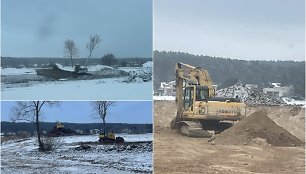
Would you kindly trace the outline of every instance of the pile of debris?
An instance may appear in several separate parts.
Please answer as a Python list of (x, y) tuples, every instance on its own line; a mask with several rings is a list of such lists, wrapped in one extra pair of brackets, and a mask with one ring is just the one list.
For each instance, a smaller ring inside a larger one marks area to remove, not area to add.
[(125, 71), (111, 68), (105, 67), (102, 65), (95, 65), (95, 67), (91, 67), (89, 68), (94, 71), (90, 71), (89, 72), (87, 68), (83, 68), (79, 65), (75, 65), (75, 67), (74, 68), (68, 67), (63, 67), (62, 65), (58, 64), (51, 64), (45, 68), (37, 69), (36, 71), (37, 75), (43, 76), (48, 78), (57, 80), (62, 79), (84, 80), (108, 78), (121, 77), (122, 77), (130, 75)]
[(232, 127), (226, 130), (220, 134), (215, 136), (213, 142), (228, 145), (244, 145), (253, 144), (268, 145), (284, 147), (289, 147), (302, 146), (303, 142), (291, 134), (286, 130), (278, 125), (267, 116), (267, 112), (265, 110), (261, 110), (255, 112)]
[(68, 129), (63, 127), (65, 126), (61, 123), (59, 122), (58, 121), (56, 125), (49, 133), (48, 131), (47, 136), (51, 137), (66, 136), (76, 135), (76, 132), (73, 130), (68, 128)]
[(133, 82), (147, 82), (152, 80), (152, 65), (153, 65), (152, 61), (147, 61), (149, 62), (144, 63), (142, 67), (138, 67), (140, 68), (137, 70), (135, 70), (129, 71), (128, 76), (128, 78), (122, 82), (130, 83)]
[(113, 152), (111, 151), (122, 152), (122, 151), (129, 152), (152, 152), (153, 150), (153, 145), (152, 141), (147, 141), (149, 142), (129, 142), (121, 144), (112, 144), (106, 145), (96, 144), (92, 142), (81, 142), (79, 146), (72, 148), (73, 150), (78, 151), (88, 151), (86, 150), (101, 152)]
[(246, 87), (245, 87), (241, 84), (237, 84), (227, 88), (221, 89), (216, 91), (216, 96), (219, 97), (227, 97), (234, 98), (238, 97), (244, 102), (251, 105), (255, 104), (274, 105), (284, 105), (287, 103), (284, 101), (279, 97), (274, 97), (267, 94), (263, 93), (263, 91), (258, 89), (253, 89)]

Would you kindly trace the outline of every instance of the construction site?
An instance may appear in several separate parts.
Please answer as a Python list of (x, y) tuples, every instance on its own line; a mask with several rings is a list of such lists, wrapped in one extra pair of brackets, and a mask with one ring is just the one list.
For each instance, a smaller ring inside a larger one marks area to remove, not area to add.
[[(154, 101), (154, 172), (159, 173), (305, 173), (305, 148), (304, 144), (305, 140), (305, 125), (304, 121), (305, 117), (305, 108), (302, 108), (297, 115), (293, 115), (290, 111), (294, 106), (267, 106), (263, 105), (248, 107), (247, 112), (247, 119), (240, 122), (218, 135), (211, 141), (212, 138), (196, 138), (184, 136), (179, 132), (170, 128), (170, 124), (176, 113), (176, 106), (175, 101)], [(266, 113), (261, 110), (265, 109)]]
[(222, 95), (222, 91), (217, 92), (214, 88), (213, 83), (208, 72), (204, 69), (181, 63), (177, 63), (176, 68), (176, 83), (175, 87), (176, 97), (175, 101), (171, 100), (154, 100), (154, 172), (159, 173), (277, 173), (305, 173), (305, 109), (304, 105), (291, 105), (272, 99), (266, 95), (260, 95), (263, 97), (254, 97), (254, 95), (245, 95), (240, 97), (228, 96)]

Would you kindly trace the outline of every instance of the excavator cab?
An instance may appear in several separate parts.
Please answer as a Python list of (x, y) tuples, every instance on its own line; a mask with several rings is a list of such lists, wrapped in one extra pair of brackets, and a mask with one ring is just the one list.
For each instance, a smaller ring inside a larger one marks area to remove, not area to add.
[(194, 105), (193, 105), (195, 101), (207, 101), (209, 98), (209, 88), (206, 86), (201, 86), (194, 85), (186, 87), (185, 86), (184, 93), (184, 110), (187, 111), (189, 110), (192, 111), (194, 110)]
[(198, 101), (207, 101), (209, 98), (209, 88), (206, 86), (196, 86), (195, 100)]

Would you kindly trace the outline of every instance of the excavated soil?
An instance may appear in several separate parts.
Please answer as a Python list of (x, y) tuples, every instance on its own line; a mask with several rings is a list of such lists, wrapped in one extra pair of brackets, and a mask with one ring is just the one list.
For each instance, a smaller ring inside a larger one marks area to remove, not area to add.
[(279, 126), (272, 120), (267, 116), (267, 110), (260, 110), (255, 112), (232, 127), (224, 131), (220, 134), (216, 136), (214, 141), (221, 144), (232, 145), (239, 145), (256, 144), (258, 143), (265, 144), (265, 142), (273, 146), (288, 147), (292, 147), (299, 146), (303, 145), (303, 142), (283, 128)]
[[(154, 173), (174, 173), (181, 174), (186, 173), (231, 174), (255, 174), (260, 173), (289, 174), (287, 173), (301, 174), (305, 174), (305, 150), (304, 146), (290, 147), (281, 147), (266, 145), (255, 145), (251, 144), (243, 145), (225, 145), (218, 143), (208, 142), (209, 138), (193, 138), (184, 136), (170, 128), (170, 123), (176, 112), (175, 101), (154, 101)], [(247, 109), (249, 115), (259, 110), (266, 109), (268, 116), (278, 125), (285, 129), (293, 135), (297, 137), (303, 142), (305, 141), (305, 125), (304, 121), (305, 115), (305, 111), (304, 107), (296, 116), (289, 113), (293, 106), (252, 106)], [(255, 137), (256, 141), (264, 140), (265, 139)]]

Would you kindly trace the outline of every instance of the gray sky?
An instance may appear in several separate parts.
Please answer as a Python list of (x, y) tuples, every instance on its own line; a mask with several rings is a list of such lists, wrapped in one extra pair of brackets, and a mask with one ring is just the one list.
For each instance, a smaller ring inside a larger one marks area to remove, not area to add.
[(305, 60), (305, 0), (296, 0), (292, 1), (288, 0), (226, 0), (154, 0), (154, 50), (164, 51), (175, 51), (188, 52), (192, 54), (234, 58), (248, 60), (252, 59), (269, 60)]
[(1, 11), (2, 21), (1, 25), (2, 37), (2, 56), (23, 57), (64, 57), (63, 49), (65, 39), (73, 39), (80, 53), (80, 57), (84, 57), (88, 56), (88, 51), (86, 47), (90, 34), (99, 34), (102, 39), (102, 43), (99, 48), (95, 51), (92, 57), (101, 57), (107, 53), (111, 53), (120, 58), (125, 57), (152, 57), (152, 0), (55, 0), (1, 0)]
[[(92, 117), (93, 112), (89, 101), (61, 101), (59, 107), (55, 107), (51, 108), (45, 107), (42, 110), (42, 120), (48, 122), (54, 122), (59, 121), (63, 122), (80, 123), (98, 123), (103, 121), (96, 119)], [(113, 123), (152, 123), (152, 101), (117, 101), (115, 105), (110, 108), (110, 112), (106, 119), (106, 122)], [(11, 108), (17, 103), (13, 101), (1, 101), (1, 121), (10, 121), (10, 116)]]

